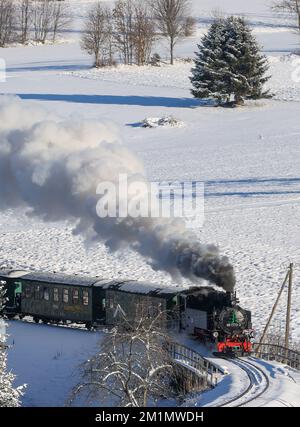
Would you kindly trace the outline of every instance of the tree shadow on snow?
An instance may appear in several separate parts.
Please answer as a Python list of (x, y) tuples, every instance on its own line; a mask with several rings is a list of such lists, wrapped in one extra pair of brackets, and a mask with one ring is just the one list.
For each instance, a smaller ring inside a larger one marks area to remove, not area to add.
[[(270, 196), (277, 195), (300, 195), (300, 178), (296, 177), (291, 177), (289, 178), (254, 178), (234, 180), (214, 180), (206, 182), (206, 196), (209, 197), (237, 196), (242, 197)], [(221, 191), (213, 191), (219, 187), (227, 186), (233, 190)], [(245, 186), (244, 190), (238, 190), (239, 185)]]
[[(90, 66), (84, 65), (62, 64), (62, 61), (53, 61), (48, 61), (49, 63), (46, 64), (42, 62), (33, 62), (23, 66), (19, 66), (9, 67), (6, 69), (7, 73), (30, 72), (56, 71), (67, 71), (65, 72), (74, 71), (79, 71), (90, 70)], [(51, 62), (54, 64), (49, 64)]]
[(17, 94), (21, 99), (28, 100), (55, 101), (75, 103), (79, 103), (113, 105), (140, 106), (150, 107), (154, 106), (159, 107), (186, 108), (194, 108), (198, 107), (213, 106), (212, 102), (189, 98), (176, 98), (166, 97), (144, 96), (127, 96), (105, 95), (96, 95), (74, 94)]

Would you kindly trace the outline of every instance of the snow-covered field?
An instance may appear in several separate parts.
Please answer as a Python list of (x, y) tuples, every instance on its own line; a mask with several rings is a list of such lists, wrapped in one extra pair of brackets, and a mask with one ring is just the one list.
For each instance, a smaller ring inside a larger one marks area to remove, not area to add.
[[(206, 185), (206, 219), (203, 228), (193, 223), (194, 231), (202, 242), (219, 244), (221, 252), (229, 256), (236, 270), (238, 294), (243, 305), (252, 310), (255, 329), (262, 330), (290, 261), (295, 262), (292, 320), (291, 328), (294, 340), (300, 338), (300, 131), (300, 58), (293, 53), (300, 48), (300, 36), (291, 29), (286, 18), (272, 15), (265, 0), (242, 2), (238, 0), (193, 0), (194, 13), (198, 21), (198, 35), (180, 44), (177, 49), (178, 59), (174, 67), (120, 67), (107, 70), (90, 70), (91, 59), (81, 51), (78, 42), (83, 13), (89, 1), (70, 0), (73, 4), (76, 16), (74, 30), (65, 35), (68, 43), (55, 45), (19, 47), (0, 49), (0, 57), (5, 59), (7, 66), (7, 82), (0, 84), (0, 93), (17, 94), (27, 103), (31, 102), (40, 104), (60, 115), (111, 120), (117, 124), (125, 144), (143, 161), (149, 178), (154, 181), (165, 180), (205, 181)], [(275, 95), (273, 100), (255, 102), (238, 109), (222, 109), (201, 104), (190, 96), (188, 75), (192, 65), (179, 59), (192, 57), (197, 42), (211, 20), (210, 11), (218, 7), (229, 13), (244, 14), (250, 22), (270, 61), (270, 88)], [(113, 255), (102, 245), (86, 248), (82, 238), (72, 234), (72, 223), (44, 223), (17, 210), (0, 211), (0, 264), (39, 270), (96, 274), (107, 278), (120, 277), (148, 280), (160, 283), (171, 283), (172, 279), (166, 274), (154, 271), (139, 255), (128, 250)], [(21, 382), (34, 382), (28, 390), (26, 405), (46, 403), (45, 390), (41, 393), (30, 371), (26, 378), (22, 355), (27, 342), (18, 338), (19, 343), (10, 354), (10, 366), (15, 367)], [(162, 117), (170, 114), (185, 123), (182, 128), (167, 128), (145, 129), (135, 126), (147, 117)], [(93, 334), (75, 331), (81, 349)], [(281, 326), (286, 308), (283, 300), (275, 324)], [(50, 390), (57, 390), (66, 377), (58, 372), (57, 382)], [(64, 348), (61, 353), (71, 358), (76, 346), (72, 340), (70, 351)], [(24, 334), (31, 334), (35, 325), (24, 325)], [(159, 44), (158, 49), (163, 56), (167, 54), (166, 47)], [(49, 366), (53, 366), (55, 354), (49, 354)], [(15, 327), (11, 326), (10, 334), (13, 340)], [(32, 350), (26, 349), (28, 360)]]

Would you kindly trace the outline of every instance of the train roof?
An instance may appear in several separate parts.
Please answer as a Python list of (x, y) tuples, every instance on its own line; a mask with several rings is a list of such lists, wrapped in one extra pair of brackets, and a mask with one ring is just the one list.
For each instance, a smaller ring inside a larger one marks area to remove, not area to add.
[(153, 295), (160, 294), (175, 294), (184, 290), (182, 287), (171, 286), (163, 287), (153, 283), (145, 282), (133, 281), (122, 279), (115, 280), (107, 279), (101, 279), (98, 277), (93, 277), (78, 275), (70, 275), (58, 272), (53, 273), (37, 272), (31, 272), (20, 270), (1, 269), (0, 272), (0, 277), (7, 278), (23, 278), (21, 279), (37, 282), (43, 282), (57, 284), (63, 284), (67, 285), (92, 287), (93, 286), (101, 288), (121, 291), (129, 293), (144, 294), (149, 294)]
[(188, 291), (189, 289), (185, 287), (181, 286), (161, 286), (152, 283), (139, 281), (121, 280), (109, 281), (105, 280), (101, 280), (94, 284), (94, 287), (100, 287), (106, 290), (116, 290), (122, 292), (137, 294), (144, 294), (156, 296), (157, 295), (173, 295), (184, 292)]
[(21, 270), (5, 269), (0, 269), (0, 277), (7, 278), (18, 278), (22, 277), (27, 274), (28, 274), (28, 271)]
[(56, 273), (31, 272), (29, 272), (23, 277), (23, 278), (27, 280), (40, 282), (44, 282), (56, 284), (61, 284), (79, 286), (85, 286), (90, 287), (100, 279), (96, 277), (92, 277), (77, 275), (68, 275), (60, 272)]
[(5, 278), (18, 278), (38, 282), (44, 282), (56, 284), (61, 284), (79, 286), (85, 286), (90, 287), (99, 280), (99, 277), (92, 277), (77, 275), (69, 275), (62, 273), (55, 273), (32, 272), (20, 270), (4, 269), (0, 269), (0, 277)]
[(101, 288), (107, 290), (113, 290), (128, 293), (155, 296), (170, 297), (179, 294), (187, 295), (203, 293), (203, 294), (216, 293), (221, 293), (212, 287), (203, 286), (205, 287), (197, 286), (187, 287), (180, 285), (165, 285), (165, 286), (144, 281), (140, 281), (124, 279), (119, 279), (115, 280), (109, 279), (102, 279), (96, 276), (92, 277), (80, 275), (70, 275), (58, 272), (53, 273), (37, 272), (31, 272), (22, 270), (6, 269), (0, 269), (0, 278), (15, 278), (37, 282), (67, 285)]

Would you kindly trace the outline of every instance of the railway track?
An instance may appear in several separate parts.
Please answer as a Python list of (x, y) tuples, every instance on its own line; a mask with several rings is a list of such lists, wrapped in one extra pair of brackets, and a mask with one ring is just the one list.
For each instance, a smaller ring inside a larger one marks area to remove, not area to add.
[(230, 362), (236, 365), (246, 373), (248, 377), (249, 383), (246, 389), (242, 393), (219, 406), (223, 407), (241, 407), (246, 405), (254, 401), (262, 396), (270, 386), (269, 379), (265, 372), (256, 365), (245, 359), (238, 358)]

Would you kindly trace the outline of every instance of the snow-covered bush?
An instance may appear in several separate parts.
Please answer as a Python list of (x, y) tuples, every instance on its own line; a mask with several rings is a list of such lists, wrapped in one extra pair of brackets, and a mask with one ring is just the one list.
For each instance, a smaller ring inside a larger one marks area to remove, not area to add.
[(86, 403), (114, 406), (135, 407), (155, 406), (158, 400), (170, 398), (176, 398), (176, 391), (174, 385), (176, 381), (176, 368), (168, 350), (170, 339), (161, 326), (164, 319), (164, 313), (159, 310), (157, 314), (149, 318), (149, 312), (145, 313), (147, 308), (142, 306), (136, 309), (140, 316), (135, 322), (129, 323), (124, 315), (119, 324), (110, 331), (102, 342), (100, 352), (82, 365), (82, 381), (74, 389), (70, 400), (71, 404), (81, 395)]
[[(6, 339), (5, 335), (1, 335), (1, 329), (0, 331), (0, 407), (16, 407), (20, 406), (20, 398), (23, 393), (23, 386), (16, 388), (13, 387), (13, 382), (16, 376), (12, 373), (7, 371), (7, 358)], [(0, 314), (4, 307), (5, 297), (5, 293), (4, 288), (2, 283), (0, 281)], [(0, 316), (0, 322), (4, 322), (2, 318)]]
[(265, 75), (269, 66), (266, 57), (261, 54), (259, 45), (250, 28), (243, 18), (231, 16), (227, 18), (216, 18), (201, 42), (198, 46), (199, 50), (196, 54), (195, 65), (192, 71), (191, 81), (193, 86), (192, 93), (196, 98), (214, 98), (219, 104), (223, 103), (235, 105), (242, 104), (245, 99), (257, 99), (270, 97), (269, 91), (265, 91), (263, 87), (270, 77)]
[(23, 387), (13, 388), (13, 382), (16, 376), (12, 373), (7, 371), (7, 355), (3, 340), (0, 344), (0, 407), (20, 407), (20, 398), (23, 393)]
[(142, 121), (142, 127), (149, 128), (156, 128), (160, 126), (164, 126), (179, 127), (183, 126), (183, 122), (177, 119), (172, 116), (168, 116), (160, 118), (155, 118), (151, 117), (147, 118)]
[(150, 65), (159, 67), (160, 65), (161, 67), (161, 57), (158, 53), (154, 53), (152, 57), (150, 59)]

